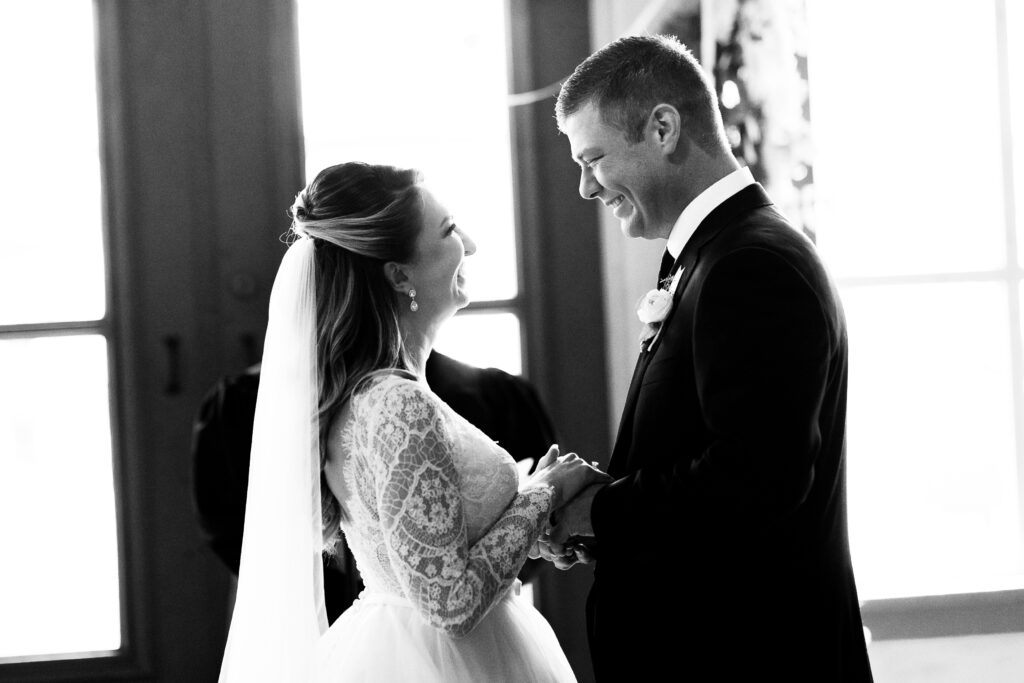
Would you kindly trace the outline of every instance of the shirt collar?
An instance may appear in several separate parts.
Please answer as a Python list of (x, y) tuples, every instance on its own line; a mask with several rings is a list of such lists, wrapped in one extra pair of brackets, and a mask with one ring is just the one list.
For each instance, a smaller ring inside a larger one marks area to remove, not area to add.
[(686, 206), (672, 228), (666, 245), (668, 250), (674, 258), (678, 257), (686, 243), (703, 220), (716, 208), (738, 192), (755, 183), (754, 179), (748, 167), (742, 167), (725, 176), (707, 188)]

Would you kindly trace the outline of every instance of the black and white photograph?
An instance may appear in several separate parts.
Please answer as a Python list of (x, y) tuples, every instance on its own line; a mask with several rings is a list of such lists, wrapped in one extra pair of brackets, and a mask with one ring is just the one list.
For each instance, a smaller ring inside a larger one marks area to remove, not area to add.
[(0, 235), (0, 681), (204, 683), (1021, 683), (1024, 670), (1024, 0), (5, 0), (0, 3)]

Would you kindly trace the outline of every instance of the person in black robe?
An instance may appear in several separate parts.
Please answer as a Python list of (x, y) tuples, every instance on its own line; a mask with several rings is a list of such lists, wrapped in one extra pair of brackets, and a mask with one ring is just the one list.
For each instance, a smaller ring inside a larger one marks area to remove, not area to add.
[[(238, 574), (244, 522), (252, 431), (260, 376), (257, 364), (242, 373), (221, 378), (203, 399), (194, 423), (192, 445), (194, 500), (200, 526), (208, 546), (234, 575)], [(556, 440), (553, 425), (534, 387), (524, 379), (494, 368), (479, 369), (434, 351), (428, 359), (426, 366), (426, 380), (431, 389), (454, 410), (498, 443), (518, 461), (538, 460)], [(355, 599), (362, 587), (351, 556), (346, 549), (335, 556), (324, 558), (324, 585), (327, 616), (332, 623)], [(519, 576), (527, 582), (539, 569), (540, 561), (529, 561)]]

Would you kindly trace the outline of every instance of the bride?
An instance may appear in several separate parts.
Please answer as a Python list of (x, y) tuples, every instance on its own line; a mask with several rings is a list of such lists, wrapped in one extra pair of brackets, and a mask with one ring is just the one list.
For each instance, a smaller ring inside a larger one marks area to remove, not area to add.
[[(561, 456), (553, 445), (532, 476), (520, 482), (513, 458), (434, 395), (424, 381), (424, 365), (439, 327), (467, 302), (462, 265), (476, 246), (411, 170), (351, 163), (326, 168), (297, 198), (291, 210), (293, 238), (273, 286), (256, 416), (238, 591), (220, 679), (226, 681), (575, 681), (575, 677), (547, 621), (518, 595), (517, 574), (553, 512), (587, 486), (607, 478), (573, 454)], [(332, 552), (343, 533), (367, 588), (328, 630), (323, 605), (321, 551)]]

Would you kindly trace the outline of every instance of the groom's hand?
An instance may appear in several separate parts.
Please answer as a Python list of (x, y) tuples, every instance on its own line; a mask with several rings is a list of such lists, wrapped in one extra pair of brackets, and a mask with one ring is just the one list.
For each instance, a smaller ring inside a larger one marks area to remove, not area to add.
[(543, 559), (551, 562), (560, 569), (566, 569), (574, 564), (577, 560), (573, 548), (569, 548), (552, 542), (549, 538), (542, 536), (537, 542), (534, 547), (537, 555)]
[[(552, 524), (548, 523), (544, 525), (538, 538), (529, 551), (528, 556), (532, 559), (540, 558), (550, 562), (555, 562), (567, 552), (563, 545), (556, 544), (551, 540)], [(553, 512), (549, 519), (551, 519), (555, 516)]]
[(553, 543), (562, 546), (572, 537), (594, 537), (594, 533), (590, 514), (594, 496), (606, 484), (595, 484), (588, 487), (561, 508), (555, 512), (555, 522), (551, 529), (549, 536)]
[(576, 497), (553, 514), (555, 524), (543, 533), (532, 551), (554, 564), (559, 569), (567, 569), (578, 563), (591, 563), (595, 559), (591, 548), (587, 546), (586, 539), (594, 536), (590, 518), (590, 511), (594, 496), (604, 484), (595, 484), (585, 489)]
[(597, 559), (592, 547), (594, 539), (590, 538), (573, 537), (564, 545), (557, 544), (549, 539), (541, 538), (535, 545), (531, 553), (532, 558), (540, 557), (551, 562), (559, 569), (563, 570), (568, 569), (578, 563), (589, 564)]

